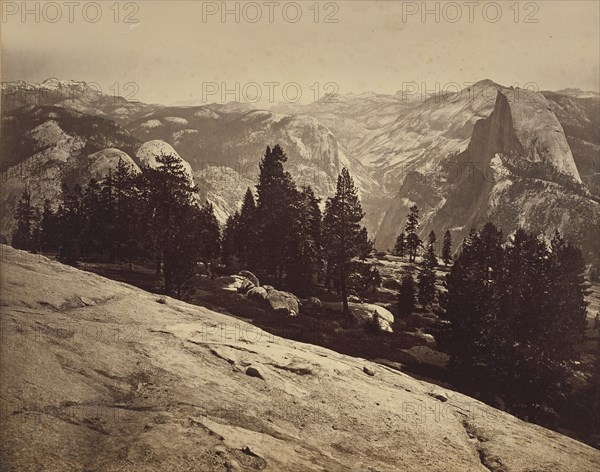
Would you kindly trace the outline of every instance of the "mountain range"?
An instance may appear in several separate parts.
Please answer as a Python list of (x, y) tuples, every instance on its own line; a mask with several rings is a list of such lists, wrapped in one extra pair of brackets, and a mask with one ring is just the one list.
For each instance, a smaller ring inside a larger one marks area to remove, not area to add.
[[(187, 163), (200, 190), (199, 199), (212, 201), (221, 222), (237, 208), (247, 187), (255, 185), (259, 162), (267, 145), (281, 144), (289, 157), (288, 168), (299, 185), (310, 184), (322, 200), (333, 193), (338, 172), (345, 165), (354, 177), (367, 215), (364, 221), (379, 249), (391, 249), (410, 205), (417, 203), (423, 216), (422, 237), (432, 229), (439, 234), (450, 228), (459, 242), (472, 225), (492, 220), (509, 233), (519, 225), (549, 234), (557, 228), (582, 244), (589, 261), (598, 261), (599, 253), (597, 229), (600, 225), (600, 94), (572, 89), (541, 93), (505, 87), (486, 79), (453, 94), (434, 94), (422, 99), (409, 100), (401, 93), (390, 95), (373, 93), (328, 95), (309, 105), (279, 104), (268, 110), (253, 110), (251, 105), (238, 103), (168, 107), (143, 103), (101, 93), (87, 83), (50, 79), (42, 83), (10, 82), (2, 84), (2, 124), (3, 186), (0, 209), (7, 216), (23, 189), (30, 188), (37, 203), (44, 198), (57, 199), (61, 179), (67, 177), (83, 182), (88, 177), (102, 175), (119, 157), (128, 158), (131, 165), (140, 166), (139, 150), (143, 143), (155, 142), (145, 148), (145, 154), (170, 148)], [(10, 235), (11, 218), (4, 217), (0, 229), (4, 236)]]

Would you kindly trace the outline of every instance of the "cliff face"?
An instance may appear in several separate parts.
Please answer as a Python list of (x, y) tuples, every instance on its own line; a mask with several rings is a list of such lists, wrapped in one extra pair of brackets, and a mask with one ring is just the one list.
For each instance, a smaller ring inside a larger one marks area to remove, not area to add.
[(562, 128), (543, 95), (517, 89), (499, 91), (491, 116), (475, 123), (471, 139), (465, 151), (443, 162), (439, 172), (414, 175), (404, 180), (397, 197), (388, 210), (377, 236), (377, 246), (391, 248), (394, 239), (403, 227), (405, 216), (411, 204), (416, 202), (423, 214), (422, 234), (426, 235), (432, 229), (441, 235), (447, 229), (451, 230), (456, 241), (461, 241), (471, 227), (491, 221), (508, 233), (520, 226), (532, 231), (550, 234), (556, 229), (581, 245), (588, 260), (592, 262), (600, 249), (597, 232), (600, 222), (600, 207), (583, 184)]
[(0, 246), (3, 267), (1, 284), (3, 340), (0, 346), (1, 401), (0, 458), (3, 470), (182, 471), (266, 470), (275, 472), (336, 471), (356, 470), (445, 472), (514, 471), (592, 472), (600, 469), (600, 452), (571, 439), (522, 421), (461, 394), (429, 384), (379, 364), (339, 354), (323, 348), (279, 338), (235, 318), (200, 307), (156, 295), (5, 246)]

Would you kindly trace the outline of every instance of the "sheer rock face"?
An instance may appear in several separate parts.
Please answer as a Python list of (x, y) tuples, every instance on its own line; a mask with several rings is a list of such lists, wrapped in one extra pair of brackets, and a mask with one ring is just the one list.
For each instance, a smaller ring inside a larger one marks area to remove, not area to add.
[(238, 319), (169, 298), (160, 299), (156, 295), (2, 245), (2, 307), (3, 341), (0, 345), (2, 405), (0, 459), (7, 470), (122, 470), (216, 471), (241, 469), (274, 471), (351, 470), (454, 472), (493, 470), (511, 472), (532, 470), (592, 472), (600, 469), (600, 452), (562, 435), (522, 421), (461, 394), (419, 380), (379, 364), (347, 356), (323, 348), (276, 337)]
[(533, 163), (539, 163), (553, 168), (556, 172), (570, 177), (576, 182), (581, 183), (581, 179), (564, 133), (563, 129), (543, 95), (518, 89), (499, 91), (493, 113), (488, 119), (482, 120), (476, 124), (468, 150), (470, 155), (483, 165), (489, 165), (489, 160), (496, 154), (514, 155)]
[(432, 230), (441, 235), (449, 228), (456, 242), (460, 242), (472, 226), (479, 226), (488, 221), (495, 223), (508, 234), (520, 226), (528, 230), (550, 234), (557, 229), (582, 245), (586, 257), (591, 261), (600, 251), (596, 230), (600, 224), (600, 207), (583, 184), (562, 128), (542, 94), (515, 89), (498, 91), (494, 109), (490, 116), (476, 123), (467, 150), (442, 162), (442, 171), (436, 175), (430, 173), (416, 174), (406, 177), (397, 196), (387, 211), (377, 236), (377, 246), (383, 248), (392, 247), (410, 206), (415, 203), (420, 207), (422, 218), (421, 232), (425, 235)]
[[(285, 167), (290, 173), (298, 186), (310, 185), (318, 197), (325, 198), (334, 194), (338, 175), (342, 167), (348, 167), (363, 198), (378, 194), (378, 186), (365, 169), (357, 160), (352, 159), (330, 130), (316, 119), (308, 116), (288, 115), (261, 110), (250, 111), (233, 107), (221, 107), (203, 106), (184, 108), (168, 108), (129, 124), (128, 129), (140, 140), (161, 140), (168, 143), (191, 164), (200, 188), (201, 199), (208, 199), (214, 204), (217, 215), (222, 222), (239, 207), (246, 189), (256, 185), (259, 172), (259, 165), (267, 146), (281, 145), (288, 158)], [(375, 225), (370, 226), (371, 231), (375, 231)]]

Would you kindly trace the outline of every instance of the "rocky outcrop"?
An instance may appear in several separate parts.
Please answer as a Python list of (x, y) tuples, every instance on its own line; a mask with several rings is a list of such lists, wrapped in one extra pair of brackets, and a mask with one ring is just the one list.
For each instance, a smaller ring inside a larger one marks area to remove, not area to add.
[(165, 297), (165, 303), (157, 303), (157, 295), (0, 245), (2, 257), (2, 307), (3, 341), (0, 345), (0, 367), (2, 402), (0, 461), (6, 470), (64, 470), (119, 471), (159, 470), (180, 471), (256, 470), (300, 472), (323, 470), (433, 471), (446, 472), (485, 471), (521, 472), (532, 469), (556, 472), (591, 472), (600, 469), (600, 452), (562, 435), (522, 421), (464, 395), (416, 379), (380, 364), (343, 355), (324, 348), (279, 338), (238, 319)]
[(164, 141), (158, 140), (153, 140), (144, 143), (140, 146), (136, 154), (136, 155), (142, 167), (157, 168), (161, 166), (157, 159), (164, 156), (173, 156), (181, 163), (188, 178), (193, 184), (194, 178), (192, 169), (189, 163), (185, 160), (175, 151), (171, 145)]
[(267, 301), (268, 294), (267, 290), (263, 287), (254, 287), (250, 289), (249, 289), (246, 295), (249, 299), (262, 303)]
[(270, 288), (272, 289), (267, 289), (266, 301), (270, 308), (277, 313), (288, 316), (297, 316), (299, 312), (299, 303), (297, 297), (288, 292), (278, 290)]
[(248, 279), (240, 275), (232, 275), (228, 276), (223, 276), (219, 277), (214, 280), (214, 284), (223, 289), (224, 290), (245, 293), (254, 288), (254, 284)]

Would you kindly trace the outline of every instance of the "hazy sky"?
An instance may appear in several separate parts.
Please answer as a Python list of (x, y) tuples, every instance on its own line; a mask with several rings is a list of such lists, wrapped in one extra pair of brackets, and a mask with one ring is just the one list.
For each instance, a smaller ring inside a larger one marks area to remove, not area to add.
[[(105, 92), (114, 83), (142, 101), (168, 104), (181, 101), (223, 101), (251, 99), (259, 92), (263, 101), (271, 89), (275, 101), (282, 98), (284, 85), (297, 82), (304, 102), (337, 87), (340, 93), (372, 91), (395, 94), (407, 82), (425, 83), (428, 90), (451, 82), (461, 84), (488, 78), (504, 85), (536, 83), (541, 90), (571, 87), (600, 91), (600, 2), (551, 0), (534, 2), (476, 2), (472, 7), (463, 2), (425, 2), (432, 12), (422, 19), (421, 2), (381, 1), (356, 1), (316, 2), (228, 2), (228, 9), (239, 12), (239, 23), (234, 12), (221, 19), (222, 2), (176, 1), (144, 1), (132, 2), (88, 2), (82, 1), (70, 8), (67, 2), (29, 2), (30, 13), (23, 17), (21, 2), (2, 2), (2, 80), (41, 81), (50, 77), (97, 82)], [(299, 88), (294, 85), (286, 86), (287, 98), (293, 100)], [(125, 23), (127, 15), (138, 23)], [(223, 97), (224, 86), (233, 91)], [(260, 10), (262, 17), (252, 24)], [(100, 11), (101, 19), (93, 22)], [(292, 22), (300, 12), (302, 17)]]

